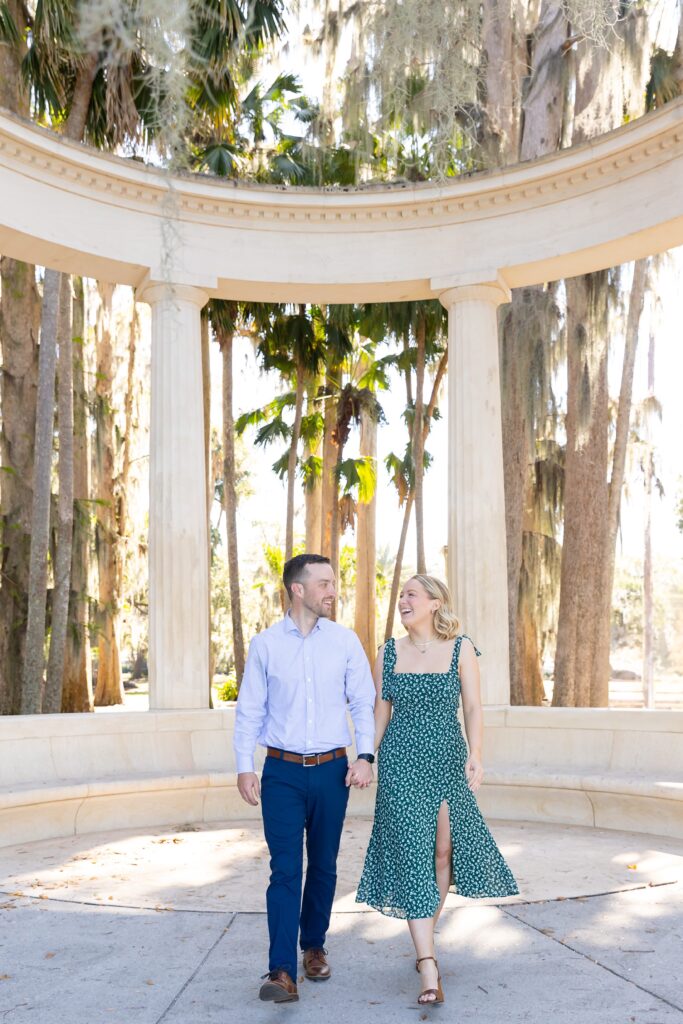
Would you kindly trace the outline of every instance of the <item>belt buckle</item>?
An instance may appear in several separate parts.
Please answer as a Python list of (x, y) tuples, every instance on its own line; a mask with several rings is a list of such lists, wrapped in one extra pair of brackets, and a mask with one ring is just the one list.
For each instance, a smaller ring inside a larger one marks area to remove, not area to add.
[[(303, 755), (303, 767), (307, 768), (312, 767), (319, 765), (319, 754), (313, 755)], [(310, 759), (310, 763), (306, 762)]]

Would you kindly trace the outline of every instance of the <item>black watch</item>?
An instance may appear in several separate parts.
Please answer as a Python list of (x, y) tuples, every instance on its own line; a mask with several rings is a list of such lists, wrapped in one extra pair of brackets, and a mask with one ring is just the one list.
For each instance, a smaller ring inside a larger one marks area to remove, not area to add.
[(375, 762), (375, 758), (374, 754), (368, 753), (361, 753), (357, 755), (357, 759), (366, 761), (370, 764), (373, 764)]

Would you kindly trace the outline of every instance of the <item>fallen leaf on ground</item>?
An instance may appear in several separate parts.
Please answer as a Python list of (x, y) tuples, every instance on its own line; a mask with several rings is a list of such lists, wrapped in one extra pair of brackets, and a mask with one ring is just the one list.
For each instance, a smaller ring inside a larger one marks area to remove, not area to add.
[(50, 959), (55, 957), (57, 953), (53, 952), (47, 952), (44, 956), (45, 959)]

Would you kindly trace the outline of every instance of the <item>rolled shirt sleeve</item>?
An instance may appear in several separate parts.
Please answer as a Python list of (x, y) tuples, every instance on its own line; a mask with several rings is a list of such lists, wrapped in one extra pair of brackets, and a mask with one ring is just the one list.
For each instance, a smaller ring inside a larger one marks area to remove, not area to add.
[(234, 733), (234, 747), (237, 773), (254, 772), (254, 752), (267, 713), (268, 697), (266, 673), (259, 648), (259, 638), (255, 637), (251, 642), (237, 702)]
[(346, 696), (354, 728), (357, 753), (374, 753), (375, 724), (374, 720), (375, 688), (367, 656), (356, 634), (350, 631), (346, 675)]

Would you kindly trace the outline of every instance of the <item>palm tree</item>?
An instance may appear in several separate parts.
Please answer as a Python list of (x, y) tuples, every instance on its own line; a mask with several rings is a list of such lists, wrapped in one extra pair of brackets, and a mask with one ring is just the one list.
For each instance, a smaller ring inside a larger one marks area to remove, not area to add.
[[(399, 585), (412, 508), (416, 508), (416, 563), (418, 572), (426, 572), (424, 532), (424, 474), (426, 462), (425, 444), (436, 405), (438, 392), (446, 366), (443, 344), (447, 325), (446, 312), (437, 301), (373, 304), (364, 308), (361, 324), (361, 331), (376, 340), (393, 338), (400, 346), (399, 352), (382, 358), (378, 362), (383, 369), (397, 368), (403, 376), (406, 390), (406, 421), (410, 432), (404, 457), (391, 453), (387, 459), (387, 467), (397, 488), (400, 504), (404, 506), (404, 517), (390, 596), (386, 635), (391, 636)], [(437, 374), (429, 401), (425, 404), (425, 383), (427, 364), (438, 362)]]
[(209, 304), (208, 311), (209, 321), (221, 351), (223, 366), (223, 499), (226, 518), (231, 615), (233, 640), (233, 653), (238, 688), (244, 672), (245, 658), (240, 589), (237, 525), (237, 498), (235, 474), (235, 438), (233, 400), (233, 345), (239, 311), (238, 305), (233, 302), (213, 299)]
[(73, 411), (74, 433), (74, 521), (69, 610), (62, 695), (62, 712), (85, 712), (93, 709), (90, 649), (88, 633), (88, 570), (91, 538), (90, 519), (90, 454), (88, 425), (89, 403), (86, 387), (86, 364), (88, 357), (88, 346), (85, 328), (85, 298), (82, 278), (74, 278), (73, 327)]
[[(1, 477), (0, 542), (0, 714), (17, 714), (20, 710), (25, 647), (30, 551), (30, 512), (33, 501), (34, 447), (38, 369), (39, 301), (34, 266), (0, 255), (0, 346), (2, 350), (0, 444)], [(27, 52), (29, 14), (21, 0), (8, 0), (0, 6), (0, 105), (24, 118), (30, 114), (30, 95), (21, 73), (21, 64)]]
[(58, 409), (59, 439), (59, 488), (56, 557), (54, 567), (54, 583), (52, 599), (51, 629), (46, 686), (42, 709), (47, 713), (61, 712), (67, 629), (70, 595), (74, 509), (74, 438), (73, 415), (73, 359), (72, 326), (73, 299), (70, 279), (64, 275), (61, 279), (59, 337), (59, 386)]
[[(399, 506), (403, 506), (404, 514), (398, 548), (394, 564), (384, 639), (388, 640), (393, 635), (393, 627), (411, 515), (415, 500), (415, 480), (413, 446), (414, 430), (411, 423), (412, 397), (410, 382), (410, 374), (404, 370), (407, 395), (406, 417), (409, 424), (409, 439), (402, 459), (392, 452), (386, 457), (386, 465), (397, 491)], [(422, 457), (425, 465), (429, 465), (429, 457), (424, 448), (431, 428), (431, 424), (438, 412), (438, 402), (440, 390), (447, 367), (448, 350), (444, 348), (439, 357), (431, 389), (430, 397), (425, 409), (422, 434)]]
[(60, 278), (58, 272), (46, 269), (44, 289), (52, 299), (43, 303), (35, 441), (35, 479), (31, 518), (31, 534), (26, 645), (21, 702), (22, 714), (36, 714), (42, 707), (42, 687), (44, 668), (44, 653), (48, 559), (54, 407), (54, 389), (57, 355), (57, 336), (59, 312)]

